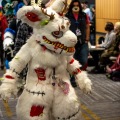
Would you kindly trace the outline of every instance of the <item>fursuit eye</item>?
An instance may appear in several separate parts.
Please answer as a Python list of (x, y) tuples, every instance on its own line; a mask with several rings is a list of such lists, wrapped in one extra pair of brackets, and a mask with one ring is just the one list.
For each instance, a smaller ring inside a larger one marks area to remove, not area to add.
[(63, 32), (61, 31), (56, 31), (52, 32), (52, 35), (57, 38), (59, 38), (63, 36)]

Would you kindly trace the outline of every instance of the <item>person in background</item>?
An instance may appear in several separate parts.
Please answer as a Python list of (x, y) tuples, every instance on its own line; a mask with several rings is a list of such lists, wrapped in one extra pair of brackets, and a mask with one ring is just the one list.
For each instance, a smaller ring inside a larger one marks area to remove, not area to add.
[[(5, 63), (6, 69), (9, 69), (9, 63), (13, 57), (14, 56), (13, 52), (16, 53), (19, 51), (15, 51), (16, 43), (18, 40), (17, 38), (19, 38), (19, 39), (24, 36), (24, 40), (23, 37), (20, 41), (19, 48), (24, 44), (27, 38), (27, 36), (30, 36), (28, 35), (32, 33), (29, 31), (31, 31), (30, 27), (27, 26), (27, 24), (23, 23), (24, 24), (22, 25), (22, 23), (21, 21), (16, 18), (16, 14), (19, 9), (25, 5), (21, 0), (16, 1), (14, 0), (12, 4), (15, 6), (13, 8), (14, 14), (15, 17), (10, 20), (8, 28), (6, 28), (4, 35), (4, 40), (3, 44), (5, 52)], [(24, 25), (26, 27), (21, 27), (24, 29), (20, 32), (22, 33), (19, 33), (19, 29), (20, 27), (23, 26)], [(17, 2), (16, 3), (16, 4), (13, 3)], [(28, 29), (30, 30), (27, 30)], [(29, 33), (26, 33), (27, 32)], [(20, 37), (17, 37), (18, 36)]]
[[(11, 21), (8, 28), (5, 31), (4, 37), (4, 41), (3, 46), (4, 44), (4, 49), (6, 52), (6, 68), (9, 69), (9, 65), (8, 65), (11, 60), (15, 54), (19, 51), (22, 46), (23, 45), (25, 44), (27, 39), (30, 37), (33, 32), (32, 27), (31, 27), (25, 23), (23, 23), (15, 17), (11, 20)], [(25, 5), (26, 5), (26, 6), (31, 4), (30, 0), (13, 0), (14, 10), (14, 15), (16, 16), (17, 11), (22, 7)], [(50, 0), (45, 0), (43, 1), (42, 1), (41, 5), (44, 6), (48, 3), (49, 3)], [(38, 1), (39, 0), (36, 0), (36, 4)], [(14, 54), (10, 54), (12, 53), (14, 52)]]
[(8, 26), (8, 24), (6, 16), (4, 15), (2, 11), (2, 7), (0, 7), (0, 52), (1, 66), (1, 70), (5, 69), (4, 68), (4, 52), (3, 47), (4, 33), (5, 30)]
[[(3, 9), (5, 5), (11, 1), (12, 0), (1, 0), (1, 5)], [(3, 14), (5, 14), (4, 8), (3, 10)]]
[(116, 60), (113, 64), (112, 66), (108, 66), (106, 67), (107, 77), (113, 80), (114, 81), (120, 81), (120, 41), (119, 43), (119, 47), (118, 45), (119, 50), (119, 54)]
[(108, 49), (103, 52), (100, 58), (100, 66), (105, 66), (111, 64), (111, 62), (110, 57), (113, 56), (115, 57), (118, 56), (119, 52), (119, 48), (118, 48), (120, 40), (120, 22), (116, 22), (114, 26), (114, 30), (116, 34), (116, 38), (115, 39), (112, 43), (112, 44)]
[[(105, 48), (105, 50), (106, 50), (112, 46), (113, 41), (115, 41), (116, 35), (116, 33), (114, 31), (114, 24), (111, 22), (107, 22), (105, 26), (105, 31), (107, 31), (106, 35), (105, 36), (104, 42), (100, 44), (96, 45), (96, 48)], [(95, 67), (89, 72), (92, 73), (99, 73), (100, 71), (99, 61), (102, 53), (103, 52), (105, 51), (91, 51), (90, 53), (92, 56), (94, 61)]]
[[(22, 23), (22, 21), (17, 19), (15, 16), (10, 22), (8, 28), (6, 28), (4, 36), (4, 42), (3, 46), (4, 44), (5, 56), (5, 64), (6, 70), (9, 70), (9, 63), (15, 55), (26, 42), (26, 41), (31, 35), (33, 31), (32, 27), (31, 27), (25, 23)], [(23, 89), (25, 83), (27, 71), (27, 66), (20, 74), (18, 82), (18, 88), (20, 88), (20, 90)], [(13, 5), (15, 5), (14, 8), (15, 8), (14, 11), (14, 15), (16, 16), (17, 11), (26, 4), (21, 2), (23, 1), (20, 0), (16, 2), (18, 3)]]
[(95, 34), (96, 30), (96, 26), (95, 13), (95, 6), (92, 6), (91, 10), (92, 12), (92, 20), (90, 22), (90, 43), (91, 45), (95, 45), (96, 43), (95, 38), (96, 32)]
[(107, 31), (106, 35), (105, 36), (104, 42), (100, 43), (102, 44), (98, 44), (97, 43), (96, 48), (103, 48), (107, 49), (112, 46), (112, 44), (116, 37), (116, 34), (114, 30), (114, 24), (111, 22), (107, 22), (105, 27), (105, 31)]
[[(11, 60), (17, 53), (26, 42), (29, 37), (30, 37), (33, 32), (33, 28), (28, 25), (29, 24), (24, 23), (20, 20), (19, 20), (15, 17), (11, 22), (9, 25), (9, 26), (6, 30), (4, 36), (4, 49), (5, 49), (7, 54), (6, 59), (6, 69), (9, 69), (9, 63)], [(22, 88), (25, 83), (27, 71), (27, 65), (20, 74), (19, 78), (20, 80), (18, 81), (22, 82)], [(15, 7), (17, 11), (13, 12), (16, 13), (17, 13), (18, 9), (19, 10), (18, 6), (19, 7), (22, 7), (21, 4), (21, 0), (18, 1), (18, 2)], [(31, 0), (25, 0), (23, 1), (25, 5), (29, 5), (31, 4), (30, 1)], [(48, 0), (44, 1), (41, 3), (44, 7), (46, 3), (50, 1)], [(19, 4), (20, 2), (20, 5), (21, 6), (17, 5), (18, 3)], [(20, 86), (21, 88), (21, 83)], [(11, 54), (12, 53), (14, 54)]]
[[(75, 47), (76, 51), (75, 50), (74, 58), (79, 61), (79, 62), (82, 66), (81, 65), (81, 70), (86, 70), (87, 66), (88, 58), (88, 44), (90, 33), (89, 19), (87, 15), (82, 11), (82, 7), (80, 1), (78, 0), (73, 0), (70, 4), (68, 9), (68, 13), (67, 11), (66, 16), (70, 21), (71, 22), (70, 29), (74, 34), (76, 34), (78, 41)], [(74, 81), (74, 77), (73, 80), (71, 81)]]
[(84, 1), (80, 3), (82, 4), (81, 5), (83, 9), (83, 10), (88, 16), (90, 21), (92, 21), (92, 13), (89, 7), (88, 6), (88, 1)]

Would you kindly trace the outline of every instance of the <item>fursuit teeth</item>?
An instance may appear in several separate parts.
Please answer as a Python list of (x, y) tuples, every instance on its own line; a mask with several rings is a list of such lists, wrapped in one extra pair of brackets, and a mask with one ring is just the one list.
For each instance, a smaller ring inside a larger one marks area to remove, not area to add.
[(44, 43), (45, 41), (48, 45), (49, 44), (53, 45), (55, 49), (59, 48), (63, 50), (64, 50), (69, 53), (73, 53), (75, 50), (75, 48), (74, 47), (70, 47), (64, 46), (64, 44), (59, 43), (61, 42), (56, 42), (48, 40), (44, 35), (43, 37)]

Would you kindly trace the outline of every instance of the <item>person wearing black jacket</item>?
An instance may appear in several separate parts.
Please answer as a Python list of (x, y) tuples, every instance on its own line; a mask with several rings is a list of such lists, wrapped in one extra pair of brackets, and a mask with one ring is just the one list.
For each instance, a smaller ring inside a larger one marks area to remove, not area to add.
[(70, 22), (71, 22), (70, 29), (74, 34), (76, 34), (78, 41), (75, 47), (76, 51), (74, 55), (74, 58), (79, 61), (82, 66), (81, 67), (82, 70), (86, 70), (88, 58), (88, 44), (90, 33), (90, 27), (89, 23), (90, 24), (88, 16), (82, 11), (82, 7), (80, 1), (78, 0), (73, 0), (70, 5), (67, 14), (66, 12), (66, 17), (69, 18)]

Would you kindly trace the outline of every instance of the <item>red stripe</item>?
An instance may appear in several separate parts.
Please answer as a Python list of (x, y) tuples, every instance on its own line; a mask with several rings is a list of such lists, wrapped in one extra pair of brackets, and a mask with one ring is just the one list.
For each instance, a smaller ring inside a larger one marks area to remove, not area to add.
[(31, 108), (30, 115), (31, 117), (40, 116), (41, 113), (42, 115), (44, 108), (44, 106), (39, 106), (33, 105)]
[(77, 69), (73, 72), (73, 74), (77, 74), (81, 72), (81, 70), (79, 68)]
[(44, 46), (42, 46), (43, 51), (45, 51), (47, 48)]
[(63, 13), (57, 13), (61, 16), (63, 16)]
[(74, 59), (73, 59), (68, 63), (72, 64), (74, 61)]
[(13, 79), (15, 78), (9, 75), (4, 76), (9, 79)]
[(87, 63), (80, 69), (83, 70), (85, 71), (88, 65)]

